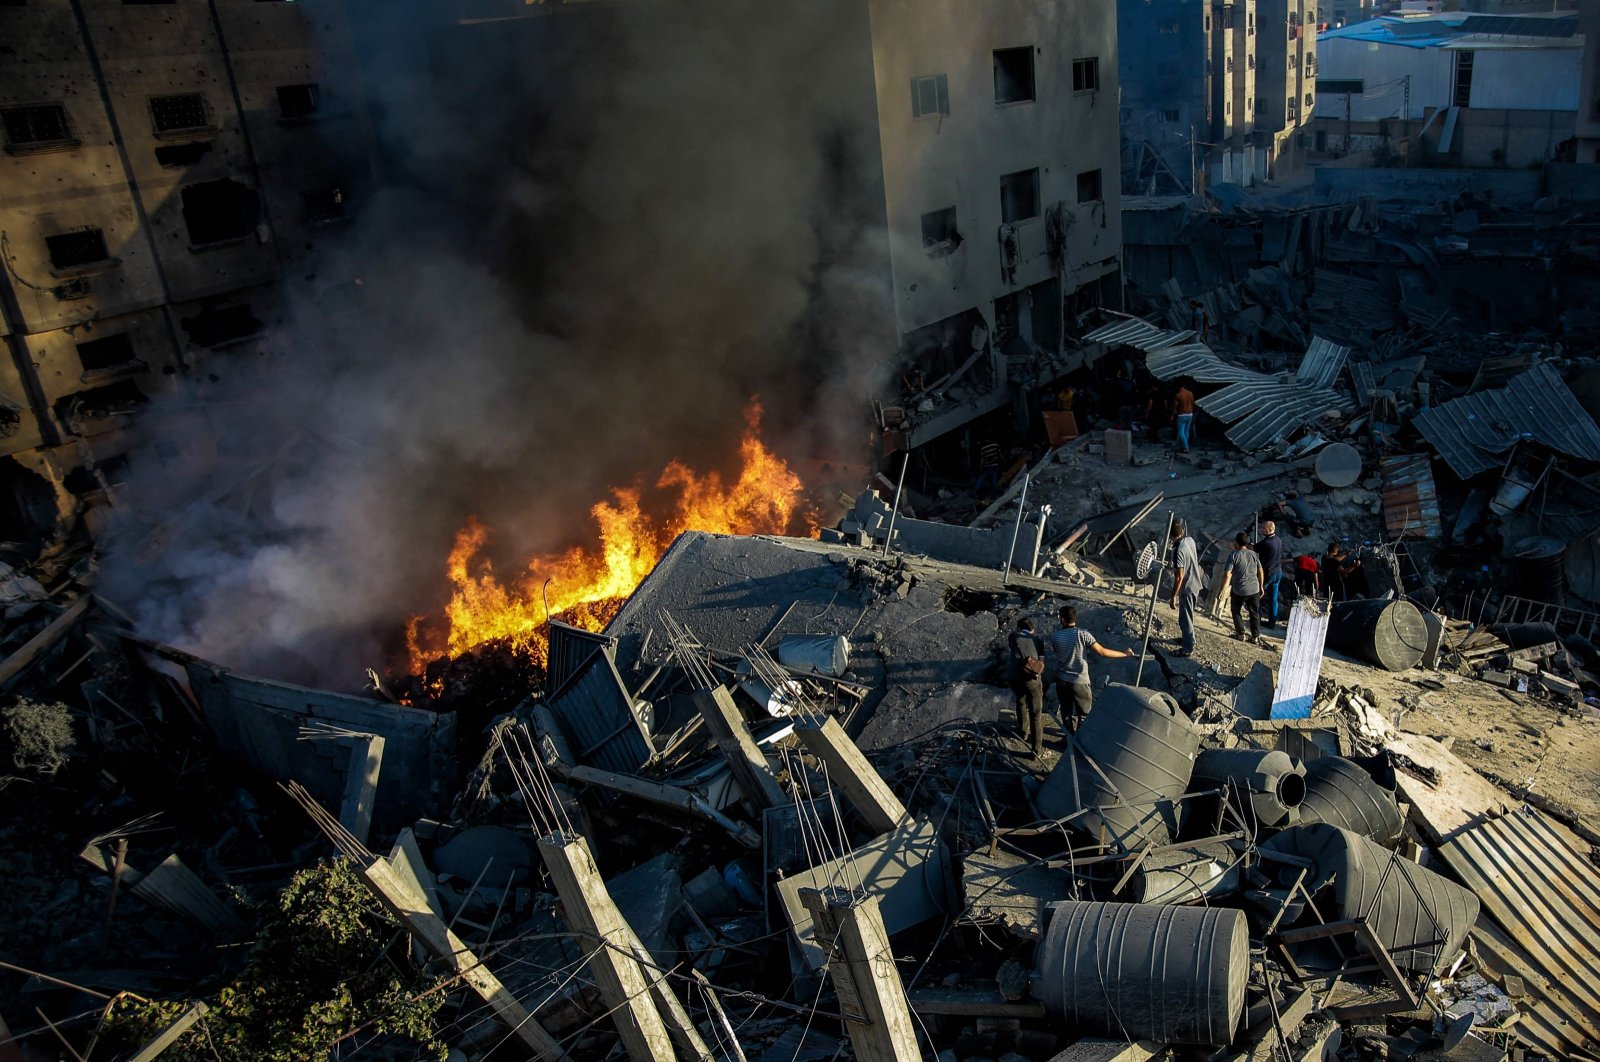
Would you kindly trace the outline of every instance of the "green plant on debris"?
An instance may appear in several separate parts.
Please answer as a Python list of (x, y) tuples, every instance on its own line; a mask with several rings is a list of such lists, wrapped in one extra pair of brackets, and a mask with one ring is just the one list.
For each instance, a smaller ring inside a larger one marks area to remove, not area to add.
[[(235, 981), (207, 1000), (211, 1011), (162, 1055), (163, 1062), (214, 1062), (218, 1057), (256, 1062), (321, 1062), (342, 1044), (345, 1052), (370, 1043), (407, 1046), (406, 1057), (447, 1056), (435, 1018), (445, 996), (437, 981), (416, 976), (409, 965), (407, 938), (380, 908), (347, 860), (334, 859), (297, 873), (267, 915), (246, 967)], [(148, 1042), (187, 1008), (191, 1001), (147, 1001), (123, 997), (114, 1004), (100, 1039), (115, 1048), (133, 1048)]]
[(10, 758), (15, 767), (26, 774), (47, 777), (53, 775), (66, 765), (75, 746), (71, 711), (65, 704), (33, 701), (23, 697), (0, 711), (0, 723), (10, 748)]

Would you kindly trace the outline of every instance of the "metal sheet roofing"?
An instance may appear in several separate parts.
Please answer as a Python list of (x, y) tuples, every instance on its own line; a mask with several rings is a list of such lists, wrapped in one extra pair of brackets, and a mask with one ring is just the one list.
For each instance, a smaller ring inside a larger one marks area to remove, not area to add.
[(1478, 895), (1487, 914), (1507, 932), (1548, 982), (1538, 994), (1543, 996), (1515, 1026), (1517, 1036), (1554, 1059), (1566, 1057), (1600, 1040), (1600, 987), (1594, 975), (1600, 968), (1600, 874), (1534, 810), (1526, 808), (1462, 831), (1438, 850), (1457, 876)]
[(1193, 331), (1173, 332), (1158, 327), (1142, 319), (1129, 317), (1112, 321), (1094, 330), (1082, 338), (1084, 343), (1099, 343), (1109, 346), (1128, 345), (1143, 350), (1159, 349), (1194, 335)]
[(1390, 537), (1416, 537), (1426, 539), (1437, 539), (1443, 536), (1442, 519), (1429, 456), (1424, 454), (1388, 456), (1379, 464), (1384, 483), (1382, 497), (1385, 528)]
[(1296, 373), (1299, 382), (1304, 385), (1321, 388), (1330, 388), (1337, 379), (1348, 358), (1351, 348), (1314, 335)]
[(578, 673), (568, 676), (565, 689), (548, 703), (579, 763), (621, 773), (636, 773), (655, 754), (648, 733), (633, 708), (632, 700), (614, 664), (612, 648), (607, 647), (590, 656)]
[(1462, 12), (1449, 12), (1428, 16), (1384, 16), (1319, 33), (1318, 40), (1350, 40), (1415, 48), (1449, 48), (1464, 44), (1489, 49), (1513, 47), (1544, 47), (1549, 48), (1582, 47), (1582, 38), (1578, 34), (1576, 13), (1559, 13), (1548, 16), (1467, 14)]
[(1474, 393), (1429, 409), (1414, 419), (1414, 426), (1460, 478), (1466, 479), (1499, 466), (1504, 452), (1521, 439), (1532, 440), (1564, 454), (1587, 461), (1600, 462), (1600, 428), (1551, 366), (1540, 365), (1512, 380), (1505, 388)]

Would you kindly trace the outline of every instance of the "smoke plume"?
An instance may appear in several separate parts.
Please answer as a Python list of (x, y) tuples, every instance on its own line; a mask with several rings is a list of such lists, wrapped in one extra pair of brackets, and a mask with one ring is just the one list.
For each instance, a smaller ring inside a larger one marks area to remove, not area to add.
[(727, 466), (751, 395), (764, 400), (767, 438), (797, 462), (862, 458), (866, 399), (881, 382), (894, 349), (870, 61), (841, 29), (864, 5), (816, 3), (775, 18), (764, 3), (637, 3), (480, 25), (439, 25), (386, 6), (370, 27), (357, 26), (383, 176), (349, 227), (291, 270), (267, 357), (250, 372), (220, 354), (139, 422), (145, 442), (132, 453), (125, 519), (107, 544), (102, 588), (134, 614), (143, 632), (223, 663), (290, 681), (351, 688), (365, 667), (393, 661), (400, 624), (441, 605), (443, 556), (469, 513), (493, 527), (500, 567), (591, 537), (588, 509), (614, 486), (652, 479), (674, 456), (698, 467)]

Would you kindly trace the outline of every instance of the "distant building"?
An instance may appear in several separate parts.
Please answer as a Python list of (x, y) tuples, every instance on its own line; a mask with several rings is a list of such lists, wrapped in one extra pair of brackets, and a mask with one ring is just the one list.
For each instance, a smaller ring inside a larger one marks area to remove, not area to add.
[(1315, 104), (1317, 0), (1125, 0), (1118, 6), (1119, 64), (1124, 91), (1122, 105), (1125, 186), (1131, 193), (1156, 194), (1189, 190), (1202, 179), (1251, 185), (1301, 166), (1302, 131)]
[(1316, 134), (1318, 149), (1394, 152), (1417, 166), (1434, 159), (1469, 166), (1522, 166), (1552, 158), (1562, 144), (1574, 136), (1585, 42), (1574, 14), (1506, 16), (1451, 12), (1442, 14), (1379, 18), (1322, 33), (1319, 43), (1320, 61)]
[(1579, 107), (1575, 122), (1576, 150), (1576, 161), (1586, 163), (1600, 163), (1600, 2), (1589, 2), (1580, 12), (1580, 30), (1585, 42), (1583, 55)]
[(0, 526), (20, 532), (75, 508), (75, 498), (103, 491), (126, 444), (121, 430), (152, 396), (179, 378), (203, 379), (253, 371), (250, 355), (270, 350), (276, 285), (288, 261), (328, 238), (370, 188), (372, 163), (352, 43), (338, 7), (236, 0), (186, 4), (127, 2), (0, 4), (0, 37), (7, 53), (0, 69), (0, 342), (8, 349), (0, 362)]

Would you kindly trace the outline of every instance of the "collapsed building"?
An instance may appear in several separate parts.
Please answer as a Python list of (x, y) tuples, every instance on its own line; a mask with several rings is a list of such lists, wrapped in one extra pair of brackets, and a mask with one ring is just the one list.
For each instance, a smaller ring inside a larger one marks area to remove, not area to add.
[[(1531, 718), (1570, 738), (1538, 785), (1499, 789), (1452, 752), (1424, 701), (1484, 632), (1450, 629), (1435, 667), (1390, 670), (1322, 647), (1330, 619), (1302, 602), (1278, 656), (1203, 625), (1195, 658), (1174, 655), (1168, 614), (1145, 618), (1161, 587), (1080, 554), (1048, 554), (1039, 571), (962, 563), (958, 541), (921, 554), (881, 548), (888, 529), (872, 525), (814, 540), (684, 534), (600, 634), (552, 622), (544, 687), (467, 741), (451, 715), (366, 697), (323, 692), (247, 677), (137, 638), (108, 604), (84, 595), (64, 608), (28, 579), (13, 579), (3, 681), (41, 700), (81, 681), (74, 731), (117, 778), (120, 808), (91, 808), (81, 859), (54, 862), (76, 890), (48, 904), (54, 926), (24, 916), (4, 955), (10, 1036), (26, 1048), (51, 1032), (15, 1024), (23, 998), (53, 1019), (83, 1008), (117, 1014), (129, 991), (178, 999), (138, 1057), (187, 1057), (239, 1019), (203, 987), (228, 971), (225, 942), (245, 940), (277, 844), (295, 844), (290, 865), (336, 850), (398, 934), (386, 961), (440, 976), (451, 989), (434, 1027), (452, 1057), (775, 1058), (1411, 1057), (1583, 1057), (1595, 1051), (1600, 1015), (1582, 980), (1596, 962), (1593, 796), (1575, 793), (1600, 720), (1554, 686), (1539, 694), (1456, 679), (1451, 705)], [(1097, 662), (1095, 707), (1076, 734), (1051, 728), (1042, 758), (1016, 732), (1005, 672), (1006, 636), (1026, 616), (1046, 630), (1065, 601), (1107, 642), (1148, 653)], [(223, 825), (196, 808), (163, 837), (122, 819), (155, 795), (138, 762), (175, 745), (247, 769), (215, 790)], [(135, 948), (112, 969), (98, 959), (106, 899)], [(13, 901), (43, 907), (52, 884), (38, 863)], [(264, 803), (318, 828), (278, 839)], [(418, 1045), (393, 1036), (371, 1049), (406, 1058)], [(1295, 666), (1310, 643), (1310, 679)]]

